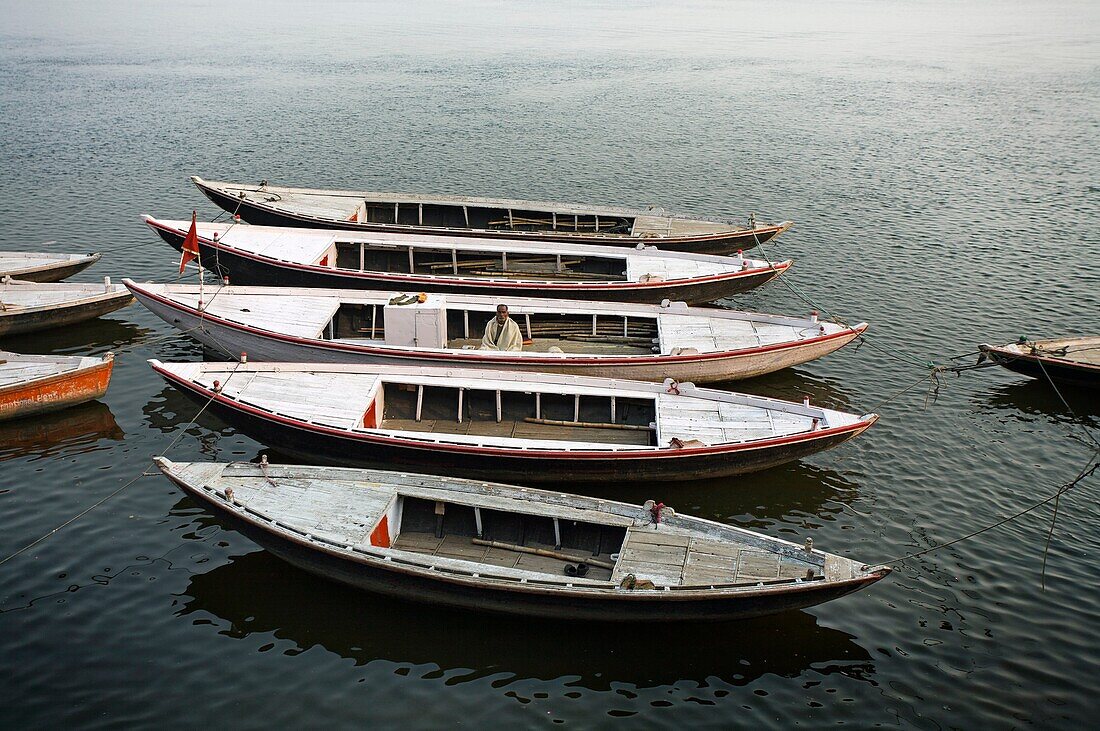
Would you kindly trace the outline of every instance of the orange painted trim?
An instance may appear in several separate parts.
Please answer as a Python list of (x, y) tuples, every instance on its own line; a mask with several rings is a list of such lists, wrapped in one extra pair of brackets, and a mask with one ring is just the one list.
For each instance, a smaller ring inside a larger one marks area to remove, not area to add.
[(364, 428), (379, 428), (379, 423), (378, 416), (376, 411), (377, 399), (374, 399), (370, 404), (364, 415)]
[(390, 548), (390, 541), (388, 525), (388, 516), (384, 514), (381, 520), (372, 532), (370, 538), (370, 545), (379, 547)]

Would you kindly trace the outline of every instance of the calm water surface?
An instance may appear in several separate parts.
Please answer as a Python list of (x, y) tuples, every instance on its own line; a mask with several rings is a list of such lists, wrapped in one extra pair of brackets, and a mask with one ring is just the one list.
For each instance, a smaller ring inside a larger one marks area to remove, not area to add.
[[(216, 216), (187, 175), (296, 184), (663, 205), (683, 211), (798, 221), (766, 254), (797, 259), (788, 288), (774, 284), (730, 304), (796, 314), (817, 306), (872, 325), (870, 343), (807, 366), (742, 384), (744, 390), (884, 415), (868, 434), (836, 451), (747, 478), (702, 484), (609, 486), (600, 493), (637, 503), (651, 496), (690, 512), (876, 562), (963, 535), (1050, 493), (1086, 463), (1090, 451), (1061, 404), (1044, 385), (991, 369), (948, 378), (933, 402), (923, 385), (889, 400), (923, 375), (917, 363), (972, 352), (978, 342), (1095, 332), (1100, 306), (1100, 5), (1084, 0), (1020, 3), (883, 2), (660, 3), (289, 3), (0, 3), (0, 247), (104, 251), (104, 261), (79, 278), (172, 278), (177, 258), (139, 223), (138, 214)], [(1063, 497), (1041, 583), (1049, 510), (907, 564), (870, 590), (815, 609), (743, 623), (646, 627), (532, 622), (451, 612), (365, 596), (293, 571), (215, 521), (161, 478), (146, 478), (0, 570), (0, 717), (6, 727), (355, 725), (670, 726), (732, 727), (1075, 728), (1094, 710), (1100, 662), (1097, 481)], [(7, 555), (121, 486), (187, 426), (196, 409), (152, 375), (144, 359), (199, 359), (199, 348), (136, 306), (84, 327), (3, 341), (2, 348), (43, 353), (119, 353), (114, 381), (104, 401), (38, 420), (0, 425), (0, 555)], [(169, 454), (175, 459), (255, 459), (263, 446), (204, 416)], [(1096, 395), (1067, 393), (1073, 408), (1096, 428), (1100, 419)]]

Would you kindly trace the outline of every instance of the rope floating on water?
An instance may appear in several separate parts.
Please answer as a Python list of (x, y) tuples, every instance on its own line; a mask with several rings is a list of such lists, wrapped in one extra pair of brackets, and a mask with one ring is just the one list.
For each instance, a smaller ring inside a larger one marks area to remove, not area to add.
[(960, 537), (915, 553), (909, 553), (902, 556), (886, 560), (874, 565), (865, 565), (862, 570), (868, 570), (895, 565), (932, 553), (964, 541), (971, 539), (988, 531), (1014, 521), (1023, 516), (1051, 502), (1055, 502), (1063, 495), (1094, 474), (1100, 467), (1100, 448), (1091, 455), (1088, 463), (1073, 480), (1063, 484), (1054, 494), (1047, 497), (994, 523)]
[[(46, 540), (120, 493), (143, 477), (154, 476), (159, 473), (149, 473), (144, 470), (140, 473), (108, 495), (102, 498), (56, 527), (0, 560), (0, 566)], [(197, 421), (221, 391), (215, 391), (190, 421), (179, 432), (176, 436), (158, 456), (164, 457)], [(223, 388), (236, 373), (240, 365), (239, 361), (222, 384)]]
[[(1073, 422), (1096, 448), (1089, 461), (1076, 478), (1062, 485), (1054, 494), (1003, 519), (963, 536), (925, 550), (882, 562), (875, 567), (882, 567), (906, 562), (978, 536), (988, 531), (1016, 520), (1051, 502), (1056, 506), (1045, 542), (1043, 557), (1042, 581), (1045, 589), (1045, 571), (1050, 543), (1057, 522), (1060, 497), (1094, 474), (1100, 467), (1100, 442), (1076, 414), (1046, 369), (1041, 359), (1037, 359), (1045, 379), (1072, 417)], [(943, 375), (953, 373), (958, 377), (965, 371), (995, 367), (1001, 364), (980, 357), (977, 363), (969, 365), (938, 365), (933, 361), (926, 361), (898, 351), (880, 347), (862, 334), (857, 340), (857, 349), (864, 344), (897, 360), (918, 366), (928, 371), (915, 381), (875, 406), (871, 411), (876, 411), (928, 380), (929, 386), (925, 396), (925, 408), (937, 400), (940, 389), (944, 384)], [(811, 298), (780, 274), (765, 251), (765, 258), (776, 273), (776, 278), (793, 293), (817, 311), (828, 314), (831, 320), (846, 327), (852, 326), (815, 302)], [(978, 351), (947, 358), (952, 362), (982, 354)], [(764, 246), (754, 232), (754, 238), (759, 249), (764, 252)]]

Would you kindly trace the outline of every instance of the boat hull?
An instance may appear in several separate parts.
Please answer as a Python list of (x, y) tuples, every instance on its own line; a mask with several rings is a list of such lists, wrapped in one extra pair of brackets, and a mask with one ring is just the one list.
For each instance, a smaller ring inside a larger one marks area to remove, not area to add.
[(863, 578), (805, 585), (780, 591), (757, 590), (719, 597), (696, 598), (685, 592), (637, 592), (617, 591), (585, 596), (578, 592), (553, 592), (513, 587), (474, 585), (442, 575), (430, 579), (391, 563), (385, 565), (380, 561), (355, 560), (273, 532), (241, 517), (168, 474), (169, 478), (190, 496), (198, 501), (224, 525), (242, 534), (287, 563), (317, 576), (367, 591), (396, 598), (469, 610), (552, 619), (594, 621), (693, 621), (742, 619), (809, 607), (852, 593), (882, 577), (874, 572)]
[(99, 260), (101, 254), (95, 254), (86, 257), (35, 268), (31, 270), (16, 270), (8, 272), (0, 272), (0, 277), (7, 276), (20, 280), (41, 283), (48, 283), (61, 281), (86, 269)]
[(243, 351), (251, 361), (413, 365), (436, 365), (544, 372), (661, 382), (668, 378), (700, 384), (723, 382), (754, 377), (815, 360), (839, 349), (858, 336), (862, 330), (843, 331), (833, 336), (778, 347), (772, 346), (751, 351), (680, 356), (638, 356), (601, 358), (567, 357), (523, 358), (484, 351), (420, 352), (375, 346), (334, 342), (320, 339), (309, 339), (258, 329), (208, 316), (201, 317), (194, 311), (137, 289), (132, 289), (140, 302), (153, 313), (211, 349), (237, 360)]
[[(198, 244), (204, 267), (234, 284), (339, 289), (384, 290), (400, 289), (429, 292), (475, 294), (499, 296), (518, 295), (533, 297), (656, 304), (666, 300), (700, 304), (712, 302), (755, 288), (776, 277), (786, 269), (786, 264), (743, 274), (659, 284), (635, 284), (613, 287), (597, 287), (578, 285), (574, 287), (540, 287), (536, 282), (511, 283), (470, 278), (461, 283), (438, 283), (429, 278), (403, 275), (399, 278), (366, 272), (344, 273), (339, 270), (305, 266), (249, 255), (224, 247), (215, 247), (201, 239)], [(161, 238), (176, 249), (181, 250), (184, 233), (153, 226)]]
[(1002, 349), (983, 345), (980, 350), (994, 362), (1011, 371), (1044, 381), (1048, 378), (1058, 384), (1095, 389), (1100, 389), (1100, 368), (1083, 364), (1077, 364), (1054, 358), (1012, 353)]
[(550, 232), (501, 231), (490, 229), (469, 229), (371, 223), (339, 220), (277, 210), (226, 194), (196, 182), (197, 187), (216, 205), (253, 225), (399, 233), (422, 234), (516, 241), (583, 243), (615, 246), (634, 247), (641, 243), (654, 245), (663, 250), (718, 255), (730, 255), (739, 250), (748, 250), (775, 237), (789, 228), (790, 223), (704, 235), (643, 238), (635, 236), (586, 234), (582, 238), (575, 235), (556, 235)]
[(123, 308), (132, 302), (134, 298), (128, 293), (110, 297), (53, 306), (48, 308), (29, 308), (25, 311), (15, 310), (0, 312), (0, 337), (15, 335), (66, 326), (97, 318)]
[(113, 367), (113, 358), (107, 358), (101, 363), (85, 368), (0, 389), (0, 421), (26, 417), (59, 410), (99, 398), (105, 394), (108, 387)]
[(345, 432), (297, 421), (218, 395), (159, 368), (157, 372), (188, 397), (246, 435), (304, 463), (391, 469), (402, 464), (418, 472), (524, 483), (675, 481), (730, 477), (771, 468), (831, 448), (859, 435), (873, 423), (873, 418), (840, 428), (828, 429), (742, 445), (643, 452), (578, 453), (573, 451), (525, 450), (518, 454), (492, 448), (447, 445), (395, 437), (377, 432)]

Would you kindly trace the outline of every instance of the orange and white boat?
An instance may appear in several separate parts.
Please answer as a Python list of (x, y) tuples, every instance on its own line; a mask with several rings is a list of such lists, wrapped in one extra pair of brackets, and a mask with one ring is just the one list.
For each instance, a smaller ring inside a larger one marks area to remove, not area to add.
[(28, 416), (62, 409), (102, 397), (108, 388), (113, 366), (114, 354), (109, 353), (99, 357), (29, 355), (0, 351), (0, 421)]

